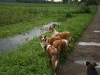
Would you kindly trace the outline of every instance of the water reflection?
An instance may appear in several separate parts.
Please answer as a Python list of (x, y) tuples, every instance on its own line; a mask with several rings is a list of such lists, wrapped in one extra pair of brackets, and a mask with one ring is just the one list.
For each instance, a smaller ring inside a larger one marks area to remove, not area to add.
[(79, 42), (78, 45), (79, 45), (87, 46), (85, 45), (89, 46), (87, 45), (92, 46), (94, 45), (95, 46), (100, 46), (100, 43), (90, 42)]
[(48, 24), (43, 26), (43, 27), (38, 28), (36, 27), (32, 30), (30, 30), (26, 33), (20, 34), (13, 37), (6, 38), (0, 41), (0, 53), (8, 50), (14, 49), (23, 44), (30, 40), (39, 36), (42, 34), (46, 33), (51, 25), (53, 24), (57, 24), (57, 25), (60, 23), (56, 22), (52, 22)]
[[(88, 61), (84, 60), (77, 60), (79, 61), (74, 61), (74, 63), (81, 64), (82, 65), (86, 65), (86, 62)], [(95, 66), (98, 68), (100, 68), (100, 63), (98, 62), (95, 63), (99, 66)]]
[(95, 30), (94, 32), (99, 33), (100, 33), (100, 31)]

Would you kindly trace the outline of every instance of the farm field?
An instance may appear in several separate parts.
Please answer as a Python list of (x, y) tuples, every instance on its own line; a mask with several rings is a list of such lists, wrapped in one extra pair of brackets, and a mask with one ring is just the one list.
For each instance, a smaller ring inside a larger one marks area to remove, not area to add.
[[(0, 30), (3, 30), (0, 33), (0, 39), (10, 36), (17, 34), (21, 34), (19, 33), (26, 32), (28, 30), (33, 29), (35, 27), (43, 25), (53, 21), (59, 21), (63, 20), (64, 18), (66, 21), (66, 16), (65, 16), (67, 11), (70, 12), (68, 11), (73, 11), (78, 9), (79, 7), (80, 6), (75, 6), (73, 7), (70, 5), (54, 4), (47, 4), (49, 5), (45, 4), (15, 4), (9, 3), (11, 4), (5, 4), (7, 3), (3, 4), (1, 2), (0, 7)], [(63, 19), (62, 18), (63, 16)]]
[[(82, 33), (91, 22), (97, 10), (97, 8), (96, 6), (92, 6), (90, 7), (91, 11), (91, 13), (88, 13), (88, 11), (82, 11), (85, 9), (79, 8), (82, 6), (78, 5), (73, 5), (53, 4), (45, 4), (47, 5), (41, 4), (2, 4), (1, 2), (0, 7), (0, 9), (3, 11), (0, 11), (0, 31), (1, 29), (0, 35), (0, 39), (7, 38), (5, 37), (11, 36), (25, 32), (34, 28), (35, 27), (41, 26), (50, 22), (56, 21), (58, 22), (62, 22), (62, 23), (59, 28), (57, 27), (56, 26), (57, 31), (69, 31), (72, 33), (74, 41), (71, 43), (68, 49), (68, 55), (71, 51), (72, 52), (74, 45), (77, 40), (81, 35)], [(35, 38), (33, 39), (25, 44), (24, 44), (15, 50), (2, 54), (1, 53), (0, 60), (0, 75), (52, 75), (53, 73), (52, 67), (50, 62), (47, 56), (46, 52), (44, 52), (40, 45), (40, 43), (39, 38)], [(64, 62), (64, 57), (59, 57), (61, 58), (60, 60)], [(50, 37), (50, 34), (48, 33), (45, 34), (49, 37)]]

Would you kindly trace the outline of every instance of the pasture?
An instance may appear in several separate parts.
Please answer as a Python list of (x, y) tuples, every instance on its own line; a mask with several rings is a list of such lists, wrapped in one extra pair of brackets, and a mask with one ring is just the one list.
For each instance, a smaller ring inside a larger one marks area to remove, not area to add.
[(51, 4), (46, 5), (42, 4), (5, 4), (7, 3), (3, 4), (1, 2), (0, 7), (0, 30), (3, 30), (0, 33), (0, 39), (10, 36), (17, 34), (19, 34), (23, 32), (27, 32), (26, 31), (34, 28), (34, 27), (43, 25), (51, 22), (54, 21), (61, 20), (59, 21), (63, 20), (62, 17), (65, 19), (66, 19), (65, 15), (67, 11), (73, 11), (78, 9), (80, 7), (76, 6), (72, 7), (71, 5), (67, 5), (57, 4), (59, 5)]
[[(1, 39), (18, 34), (25, 32), (34, 28), (34, 27), (38, 27), (53, 21), (57, 21), (62, 22), (62, 23), (59, 28), (57, 27), (56, 26), (57, 31), (70, 31), (72, 34), (74, 40), (70, 45), (68, 49), (68, 55), (73, 50), (75, 42), (76, 42), (78, 38), (80, 38), (82, 33), (91, 22), (97, 10), (97, 8), (96, 6), (92, 6), (90, 7), (91, 11), (91, 13), (83, 12), (81, 12), (80, 7), (82, 6), (78, 5), (74, 5), (52, 4), (12, 4), (4, 3), (6, 4), (1, 3), (0, 6), (0, 31), (0, 39)], [(47, 55), (43, 50), (40, 45), (40, 43), (39, 38), (35, 38), (33, 39), (25, 44), (24, 44), (18, 48), (9, 52), (1, 54), (0, 57), (0, 75), (52, 75), (53, 73), (52, 67)], [(49, 37), (50, 37), (50, 35), (47, 31), (46, 35)], [(60, 57), (61, 59), (66, 61), (68, 61), (62, 58), (64, 57)]]

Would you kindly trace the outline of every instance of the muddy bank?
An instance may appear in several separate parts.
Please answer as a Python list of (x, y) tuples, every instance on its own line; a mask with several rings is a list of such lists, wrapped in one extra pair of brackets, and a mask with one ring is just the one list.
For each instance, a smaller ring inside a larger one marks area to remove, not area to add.
[[(84, 32), (82, 36), (77, 42), (72, 53), (68, 55), (68, 56), (65, 63), (60, 66), (57, 72), (57, 75), (86, 75), (86, 67), (85, 65), (86, 61), (92, 61), (97, 63), (98, 65), (96, 68), (99, 74), (100, 75), (100, 7), (98, 7), (98, 11), (96, 15), (94, 17), (93, 21), (87, 28)], [(84, 42), (85, 45), (81, 44), (78, 43), (83, 42)], [(91, 44), (92, 41), (92, 46)]]

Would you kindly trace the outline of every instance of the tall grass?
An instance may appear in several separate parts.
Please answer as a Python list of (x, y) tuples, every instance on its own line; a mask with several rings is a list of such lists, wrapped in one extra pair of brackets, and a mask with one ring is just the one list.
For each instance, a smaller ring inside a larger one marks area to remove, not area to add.
[(51, 73), (49, 74), (51, 75), (52, 71), (52, 69), (50, 69), (51, 67), (47, 56), (45, 52), (44, 53), (41, 47), (40, 48), (40, 44), (38, 40), (39, 39), (35, 39), (33, 40), (32, 40), (28, 43), (19, 48), (13, 52), (14, 51), (5, 54), (5, 57), (3, 54), (0, 58), (1, 58), (0, 65), (0, 75), (6, 75), (4, 74), (11, 75), (45, 75), (43, 74), (50, 75), (47, 73)]
[[(2, 54), (1, 53), (0, 60), (1, 58), (0, 63), (0, 75), (52, 75), (53, 73), (52, 67), (47, 55), (47, 53), (43, 51), (43, 50), (40, 45), (40, 41), (39, 38), (35, 38), (31, 40), (25, 44), (15, 50)], [(71, 43), (68, 49), (68, 53), (70, 53), (73, 49), (75, 42), (80, 37), (82, 33), (90, 23), (92, 21), (93, 17), (96, 12), (96, 7), (92, 7), (92, 13), (86, 13), (74, 14), (70, 14), (74, 17), (69, 18), (62, 23), (59, 28), (56, 28), (57, 31), (70, 31), (72, 34), (74, 40), (75, 41)], [(50, 37), (50, 34), (48, 33), (45, 34)], [(70, 9), (70, 8), (71, 7), (67, 8)], [(70, 6), (73, 7), (75, 6)], [(62, 59), (61, 56), (60, 58)], [(44, 19), (43, 21), (45, 21)]]
[(75, 5), (74, 7), (70, 5), (56, 4), (20, 4), (14, 3), (16, 4), (10, 3), (0, 3), (0, 31), (1, 29), (0, 34), (0, 39), (5, 38), (9, 36), (16, 35), (14, 34), (19, 34), (27, 31), (28, 30), (32, 29), (37, 26), (41, 26), (45, 24), (49, 23), (53, 21), (65, 21), (67, 20), (65, 16), (66, 12), (69, 11), (73, 11), (79, 9), (79, 6)]
[(8, 25), (6, 24), (13, 24), (19, 22), (24, 22), (22, 21), (27, 22), (37, 20), (38, 20), (38, 18), (45, 16), (49, 16), (50, 18), (50, 15), (62, 14), (66, 12), (67, 11), (69, 10), (66, 8), (68, 6), (64, 5), (63, 6), (61, 5), (57, 6), (59, 5), (53, 5), (52, 7), (52, 4), (47, 6), (45, 5), (39, 4), (41, 5), (35, 4), (26, 4), (26, 7), (25, 4), (20, 6), (19, 4), (7, 4), (9, 5), (5, 4), (1, 4), (0, 7), (0, 25), (4, 24)]

